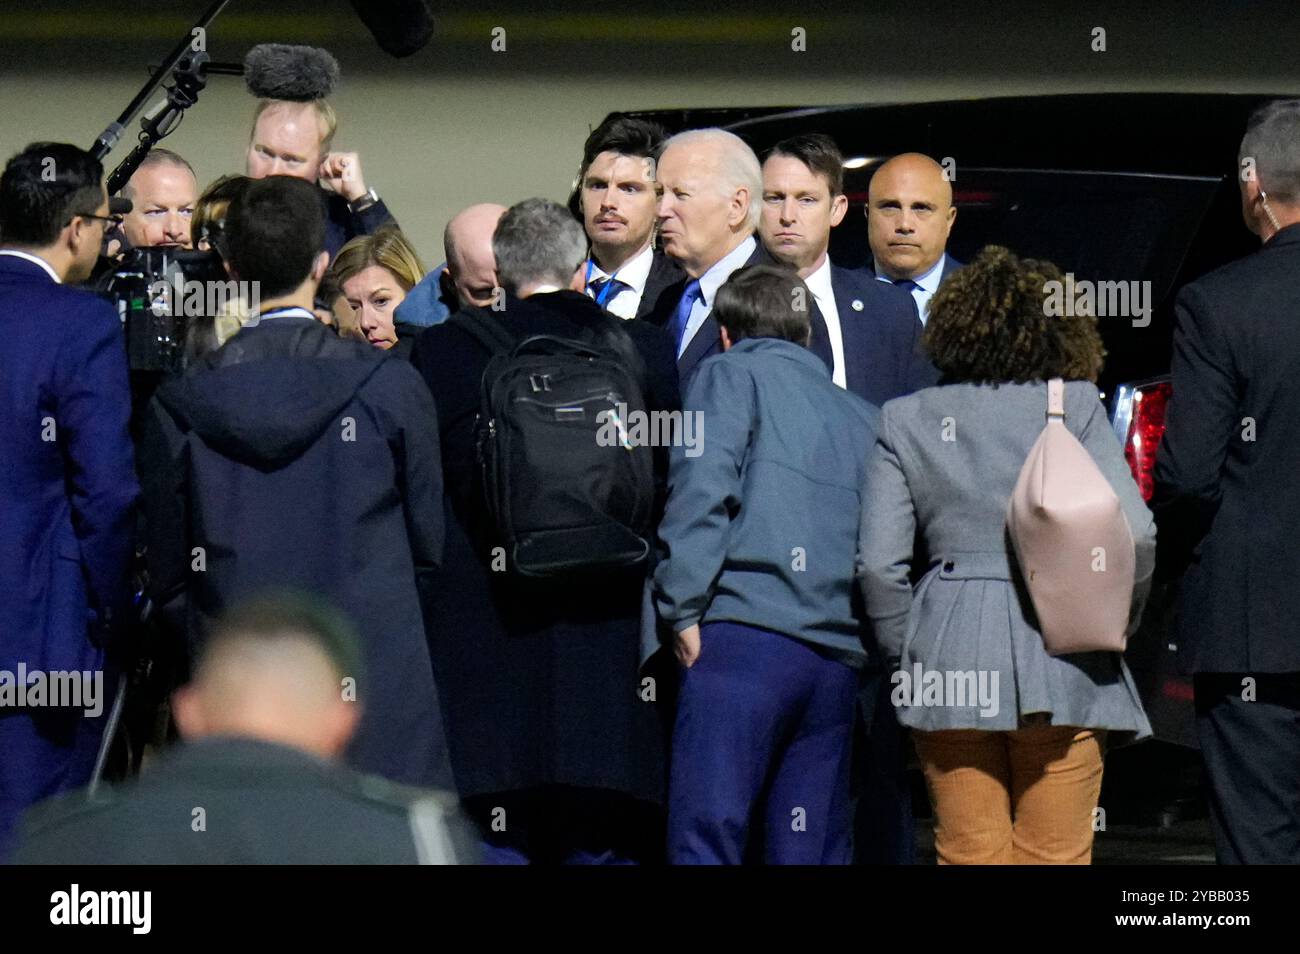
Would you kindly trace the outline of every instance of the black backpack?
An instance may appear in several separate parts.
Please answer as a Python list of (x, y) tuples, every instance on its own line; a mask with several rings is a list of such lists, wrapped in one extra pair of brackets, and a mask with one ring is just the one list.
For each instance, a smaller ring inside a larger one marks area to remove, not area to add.
[[(612, 319), (584, 341), (544, 334), (518, 339), (493, 314), (481, 309), (457, 314), (451, 319), (494, 354), (482, 376), (480, 410), (476, 422), (477, 447), (487, 505), (512, 569), (527, 577), (551, 578), (641, 564), (649, 554), (655, 494), (652, 447), (607, 440), (612, 432), (628, 425), (621, 414), (646, 413), (644, 366), (629, 334)], [(603, 410), (620, 417), (616, 423)]]

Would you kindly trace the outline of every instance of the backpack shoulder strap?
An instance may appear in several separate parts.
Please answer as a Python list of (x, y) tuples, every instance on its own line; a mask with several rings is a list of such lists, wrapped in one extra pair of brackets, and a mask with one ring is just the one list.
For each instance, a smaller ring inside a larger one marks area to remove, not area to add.
[(491, 314), (480, 308), (467, 309), (456, 312), (448, 319), (450, 323), (464, 330), (495, 355), (508, 353), (514, 349), (517, 339), (504, 325)]
[(1065, 417), (1064, 406), (1064, 381), (1060, 378), (1054, 378), (1047, 381), (1048, 403), (1047, 417), (1049, 421), (1054, 418), (1063, 421)]

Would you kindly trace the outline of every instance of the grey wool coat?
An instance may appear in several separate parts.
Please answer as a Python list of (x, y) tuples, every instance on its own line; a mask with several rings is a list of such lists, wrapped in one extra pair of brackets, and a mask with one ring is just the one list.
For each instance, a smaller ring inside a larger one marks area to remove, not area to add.
[[(1121, 742), (1152, 734), (1132, 678), (1120, 654), (1097, 652), (1052, 657), (1046, 651), (1006, 533), (1007, 505), (1025, 459), (1046, 423), (1047, 388), (1043, 381), (1023, 384), (948, 384), (886, 402), (867, 472), (867, 495), (860, 530), (858, 573), (873, 636), (894, 674), (889, 690), (903, 724), (919, 730), (961, 729), (1012, 730), (1030, 713), (1053, 724), (1112, 730)], [(1130, 473), (1094, 385), (1071, 380), (1065, 385), (1065, 424), (1089, 452), (1118, 495), (1136, 544), (1136, 578), (1130, 634), (1135, 627), (1150, 586), (1155, 551), (1155, 525)], [(914, 591), (908, 577), (918, 538), (929, 557), (929, 566)]]

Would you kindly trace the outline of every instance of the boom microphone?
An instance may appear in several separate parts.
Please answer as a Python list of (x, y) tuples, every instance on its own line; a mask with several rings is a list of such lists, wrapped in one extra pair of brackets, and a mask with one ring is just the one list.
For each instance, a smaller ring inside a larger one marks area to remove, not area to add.
[(434, 19), (427, 3), (422, 0), (348, 0), (379, 45), (386, 53), (399, 58), (408, 56), (423, 48), (429, 42), (434, 30)]
[(244, 60), (246, 85), (251, 93), (258, 98), (306, 102), (325, 98), (332, 93), (340, 78), (339, 64), (330, 53), (320, 48), (279, 44), (259, 44), (250, 50)]

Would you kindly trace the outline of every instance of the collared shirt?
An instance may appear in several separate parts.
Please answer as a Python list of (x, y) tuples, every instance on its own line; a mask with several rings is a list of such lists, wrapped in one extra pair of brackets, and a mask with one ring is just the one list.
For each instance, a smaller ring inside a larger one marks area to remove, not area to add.
[(833, 362), (832, 378), (835, 384), (842, 388), (847, 388), (842, 329), (833, 290), (831, 275), (831, 263), (828, 255), (823, 258), (822, 264), (804, 280), (809, 289), (812, 293), (825, 322), (829, 336)]
[(708, 269), (699, 279), (700, 297), (693, 305), (678, 352), (678, 358), (684, 352), (699, 329), (711, 312), (713, 300), (717, 291), (733, 272), (742, 267), (755, 250), (757, 244), (755, 238), (750, 234), (738, 246)]
[[(936, 291), (942, 279), (944, 266), (947, 257), (946, 254), (940, 256), (939, 260), (930, 270), (914, 279), (918, 287), (909, 290), (916, 304), (923, 326), (928, 318), (928, 303)], [(893, 285), (893, 280), (876, 268), (873, 260), (873, 268), (876, 272), (877, 280)]]
[[(653, 262), (653, 247), (648, 243), (644, 249), (616, 270), (615, 275), (618, 281), (628, 286), (607, 299), (604, 306), (607, 311), (623, 319), (635, 318)], [(590, 286), (595, 282), (612, 277), (602, 269), (593, 258), (590, 262), (591, 269), (587, 292), (590, 297), (595, 298), (594, 290)]]
[(16, 257), (31, 262), (40, 266), (50, 277), (56, 283), (62, 284), (60, 277), (52, 266), (42, 258), (22, 251), (11, 249), (1, 249), (0, 255)]
[(288, 306), (269, 310), (252, 316), (243, 324), (243, 328), (255, 327), (263, 321), (288, 316), (306, 317), (315, 320), (319, 320), (313, 312), (303, 307), (297, 306)]

